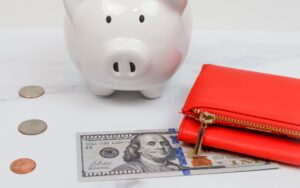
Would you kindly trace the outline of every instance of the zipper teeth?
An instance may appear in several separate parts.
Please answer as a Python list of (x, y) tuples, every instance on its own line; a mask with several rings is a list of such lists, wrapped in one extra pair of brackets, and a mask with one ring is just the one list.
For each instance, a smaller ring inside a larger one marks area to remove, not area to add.
[[(237, 119), (233, 118), (223, 117), (225, 116), (220, 116), (216, 115), (215, 117), (216, 117), (215, 121), (216, 123), (220, 123), (223, 122), (232, 124), (232, 126), (241, 126), (250, 129), (252, 129), (267, 132), (272, 132), (286, 135), (294, 137), (300, 137), (300, 132), (276, 127), (270, 125), (258, 123), (255, 123), (247, 121)], [(197, 109), (193, 109), (193, 112), (199, 115), (204, 112), (200, 111), (202, 110)]]

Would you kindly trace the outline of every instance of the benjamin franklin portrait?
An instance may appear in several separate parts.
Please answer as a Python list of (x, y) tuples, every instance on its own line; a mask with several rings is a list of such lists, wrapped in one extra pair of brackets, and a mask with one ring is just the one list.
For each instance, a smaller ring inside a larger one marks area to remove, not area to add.
[(169, 141), (164, 137), (158, 134), (142, 134), (136, 136), (131, 140), (124, 153), (123, 159), (126, 163), (112, 170), (114, 171), (127, 170), (137, 170), (141, 172), (147, 173), (152, 172), (159, 172), (174, 171), (182, 169), (182, 167), (176, 163), (170, 162), (176, 158), (176, 154), (175, 150), (171, 145)]

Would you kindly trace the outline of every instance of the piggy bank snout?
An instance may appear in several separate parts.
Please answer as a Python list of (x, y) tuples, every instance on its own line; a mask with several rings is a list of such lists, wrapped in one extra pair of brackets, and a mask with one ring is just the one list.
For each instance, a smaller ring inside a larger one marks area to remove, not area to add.
[(127, 44), (123, 45), (119, 43), (111, 45), (107, 51), (106, 56), (106, 67), (110, 76), (117, 78), (123, 79), (127, 79), (136, 78), (144, 74), (148, 69), (150, 62), (150, 61), (147, 48), (143, 45), (134, 43), (130, 45), (130, 42), (127, 42)]

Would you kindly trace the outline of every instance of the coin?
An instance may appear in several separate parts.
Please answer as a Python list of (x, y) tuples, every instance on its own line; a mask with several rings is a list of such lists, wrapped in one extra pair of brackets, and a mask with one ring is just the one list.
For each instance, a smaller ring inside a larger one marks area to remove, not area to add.
[(19, 90), (19, 94), (21, 97), (28, 98), (36, 98), (42, 96), (45, 92), (43, 88), (39, 86), (26, 86), (24, 87)]
[(19, 132), (26, 135), (36, 135), (44, 132), (47, 128), (47, 123), (41, 120), (35, 119), (31, 119), (33, 120), (28, 120), (21, 123), (18, 128)]
[(11, 171), (17, 174), (26, 174), (32, 172), (36, 167), (36, 162), (31, 159), (25, 158), (22, 158), (18, 159), (12, 162), (10, 166)]

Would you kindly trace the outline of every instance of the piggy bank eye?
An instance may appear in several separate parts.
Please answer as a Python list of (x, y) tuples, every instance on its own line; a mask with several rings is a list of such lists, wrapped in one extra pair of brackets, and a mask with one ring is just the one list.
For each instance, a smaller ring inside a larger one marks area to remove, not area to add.
[(106, 18), (106, 22), (109, 23), (111, 23), (112, 19), (111, 16), (107, 16)]
[(145, 20), (145, 16), (144, 15), (140, 15), (139, 20), (142, 24)]

